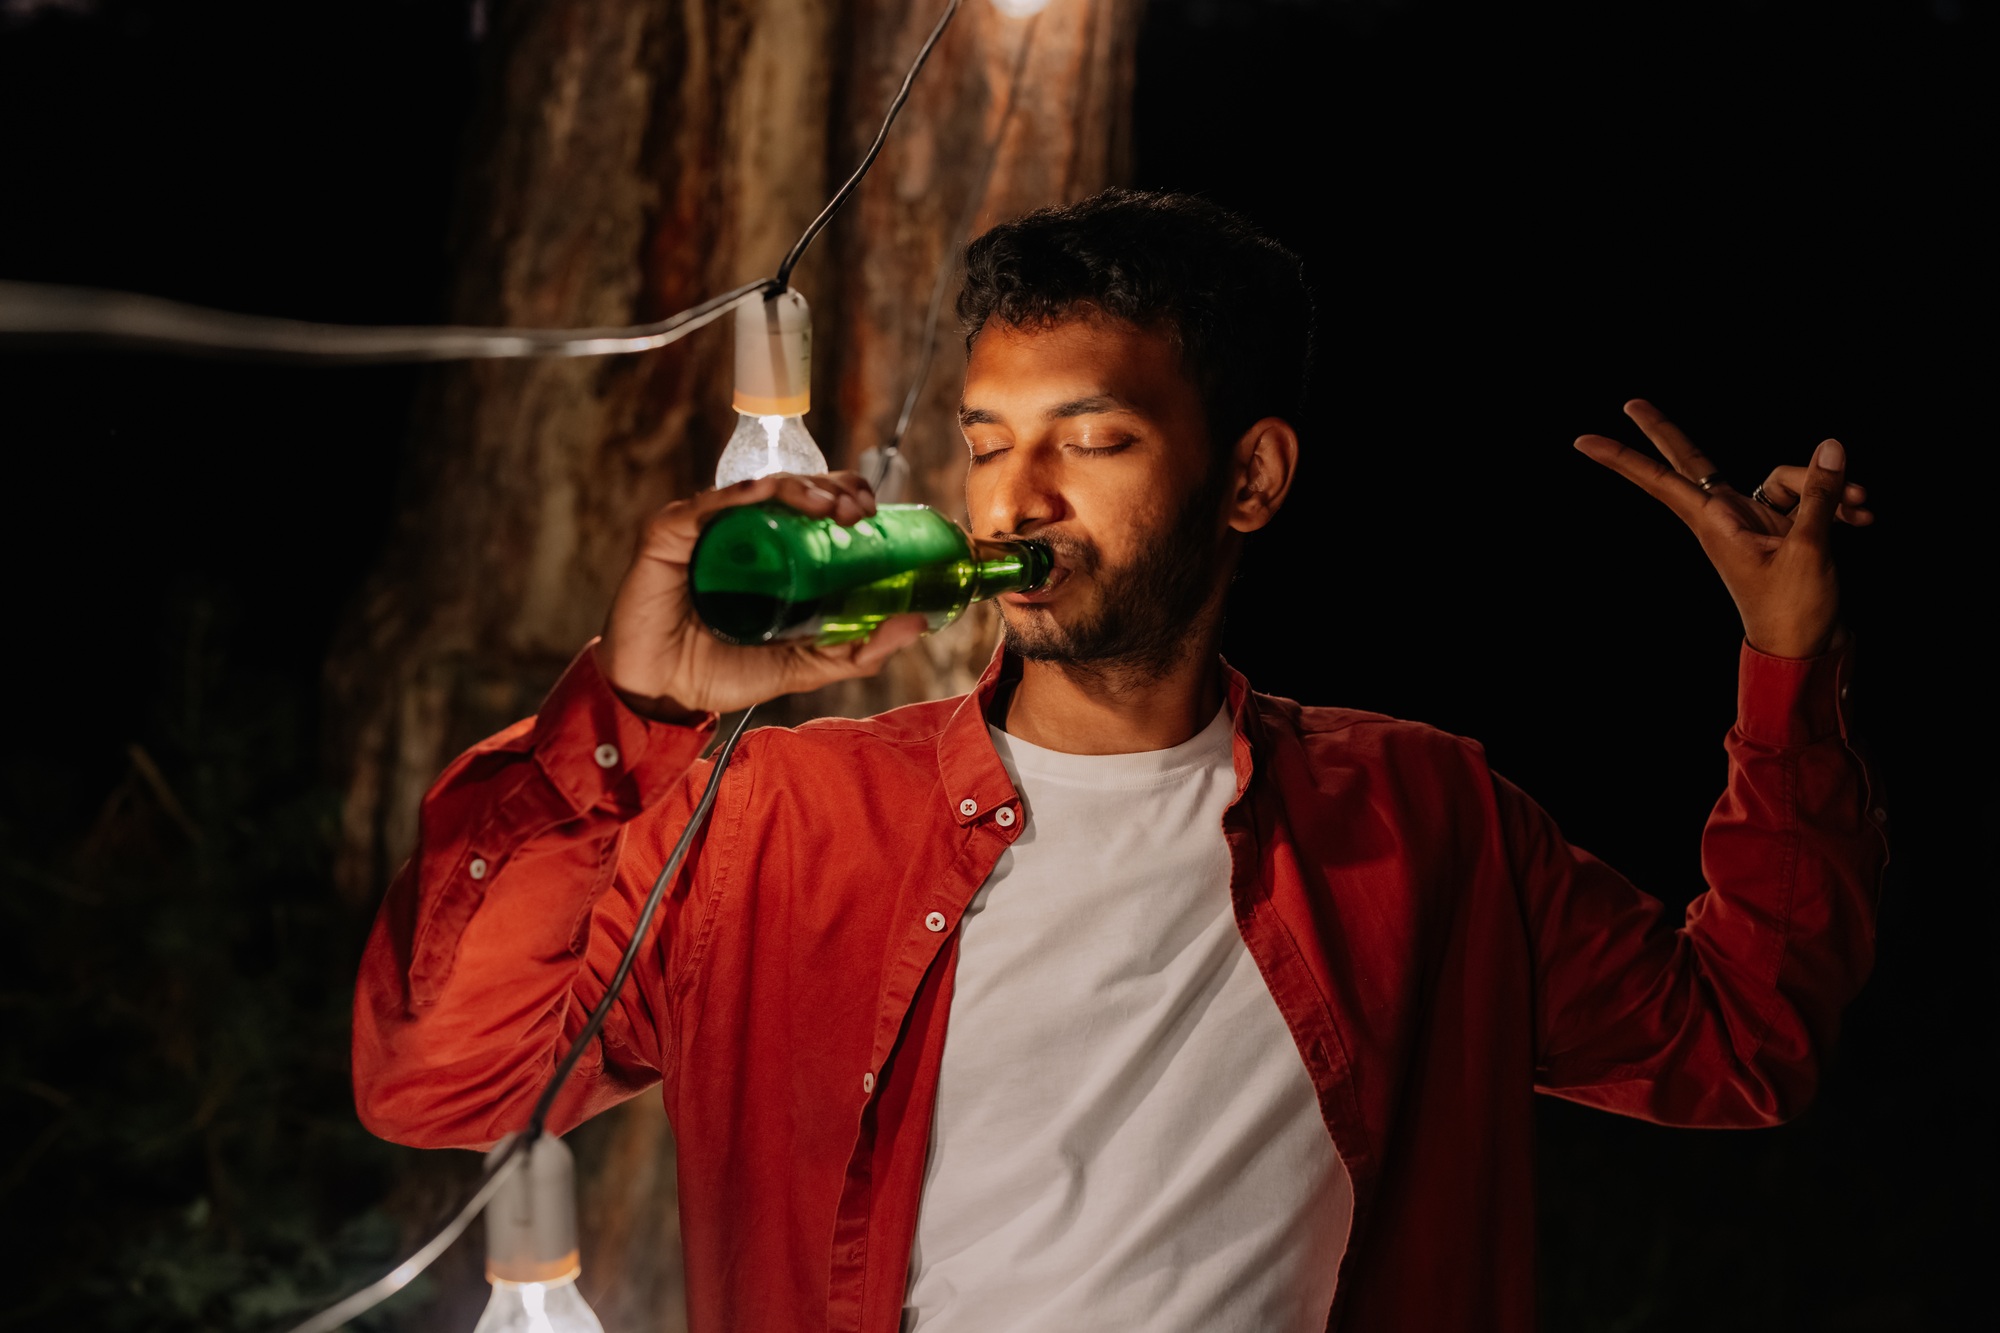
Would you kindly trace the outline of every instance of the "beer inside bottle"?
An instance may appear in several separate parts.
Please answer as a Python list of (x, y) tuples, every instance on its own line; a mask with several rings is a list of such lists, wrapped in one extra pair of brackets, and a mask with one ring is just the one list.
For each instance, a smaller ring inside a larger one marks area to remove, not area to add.
[(695, 610), (710, 631), (727, 642), (746, 645), (805, 640), (825, 645), (864, 640), (886, 619), (913, 611), (926, 615), (932, 632), (954, 622), (971, 602), (1009, 591), (1034, 589), (1047, 579), (1053, 565), (1048, 549), (1034, 542), (979, 542), (938, 512), (921, 505), (881, 505), (873, 516), (847, 527), (769, 502), (724, 510), (706, 526), (691, 559), (690, 576)]

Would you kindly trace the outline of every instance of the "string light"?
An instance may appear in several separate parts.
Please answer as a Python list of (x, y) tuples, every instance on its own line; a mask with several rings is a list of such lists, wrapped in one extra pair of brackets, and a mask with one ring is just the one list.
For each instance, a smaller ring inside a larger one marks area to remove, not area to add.
[(600, 328), (537, 330), (460, 326), (365, 326), (326, 324), (243, 315), (130, 293), (55, 285), (0, 281), (0, 338), (28, 346), (108, 345), (191, 354), (370, 364), (400, 362), (600, 356), (642, 352), (662, 347), (705, 325), (754, 292), (786, 292), (794, 266), (871, 169), (919, 74), (963, 2), (948, 0), (943, 12), (914, 58), (861, 162), (789, 249), (772, 279), (748, 284), (653, 324)]
[(719, 488), (781, 471), (813, 476), (827, 471), (827, 461), (801, 419), (810, 406), (810, 311), (804, 297), (790, 289), (766, 295), (761, 302), (741, 304), (735, 316), (735, 387), (733, 405), (738, 415), (738, 424), (718, 461), (715, 484)]
[[(802, 255), (871, 169), (920, 71), (961, 6), (950, 0), (910, 66), (864, 158), (786, 255), (774, 278), (746, 284), (653, 324), (602, 328), (537, 330), (507, 328), (337, 325), (242, 315), (124, 292), (0, 281), (0, 339), (32, 345), (114, 345), (191, 354), (357, 363), (600, 356), (641, 352), (667, 345), (736, 309), (736, 406), (740, 420), (718, 466), (717, 485), (779, 471), (824, 472), (827, 462), (801, 420), (810, 403), (810, 311), (788, 280)], [(630, 973), (660, 902), (713, 808), (715, 793), (754, 710), (747, 710), (714, 758), (705, 788), (634, 921), (631, 939), (598, 1004), (553, 1071), (522, 1130), (495, 1145), (474, 1193), (416, 1251), (379, 1279), (296, 1326), (290, 1333), (329, 1333), (406, 1287), (455, 1241), (484, 1208), (488, 1210), (488, 1275), (495, 1291), (474, 1333), (603, 1333), (602, 1326), (574, 1286), (580, 1263), (571, 1154), (544, 1126), (557, 1096), (601, 1030)], [(1049, 0), (992, 0), (1003, 15), (1028, 19), (1045, 8)], [(880, 455), (885, 469), (894, 464), (911, 405), (907, 403), (895, 437)], [(1001, 126), (1011, 115), (1026, 54), (1024, 43)], [(976, 206), (994, 162), (990, 155), (969, 211)], [(934, 338), (939, 299), (934, 295), (927, 343)]]
[(131, 293), (0, 280), (0, 337), (34, 346), (117, 346), (185, 354), (358, 364), (494, 359), (592, 357), (649, 351), (672, 343), (726, 314), (735, 304), (769, 287), (768, 279), (746, 284), (655, 323), (635, 326), (549, 330), (444, 326), (362, 326), (329, 324), (237, 314)]
[[(519, 1154), (525, 1159), (487, 1205), (487, 1277), (494, 1291), (473, 1333), (604, 1333), (603, 1327), (575, 1285), (581, 1269), (577, 1229), (573, 1159), (569, 1149), (555, 1136), (543, 1134)], [(489, 1154), (489, 1162), (515, 1153), (512, 1135)]]

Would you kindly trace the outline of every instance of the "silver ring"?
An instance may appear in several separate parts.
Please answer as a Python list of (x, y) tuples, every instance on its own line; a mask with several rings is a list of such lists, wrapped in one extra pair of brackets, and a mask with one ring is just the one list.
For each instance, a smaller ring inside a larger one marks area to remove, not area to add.
[(1761, 484), (1752, 491), (1751, 499), (1782, 515), (1789, 514), (1790, 510), (1779, 506), (1766, 494), (1764, 486)]
[(1717, 485), (1727, 485), (1722, 480), (1722, 474), (1716, 471), (1695, 480), (1695, 484), (1706, 494), (1713, 494)]

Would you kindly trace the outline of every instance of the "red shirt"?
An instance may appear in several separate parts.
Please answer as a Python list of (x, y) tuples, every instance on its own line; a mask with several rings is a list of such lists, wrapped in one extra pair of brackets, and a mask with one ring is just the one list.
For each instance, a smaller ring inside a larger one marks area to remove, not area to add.
[[(1564, 839), (1544, 811), (1489, 769), (1477, 744), (1419, 725), (1260, 695), (1228, 671), (1238, 794), (1224, 821), (1235, 909), (1245, 942), (1291, 1031), (1354, 1189), (1355, 1213), (1330, 1329), (1527, 1332), (1533, 1328), (1533, 1092), (1538, 1090), (1666, 1124), (1769, 1126), (1804, 1107), (1846, 1004), (1872, 965), (1874, 903), (1886, 850), (1866, 771), (1845, 738), (1846, 653), (1805, 661), (1768, 658), (1745, 647), (1726, 789), (1702, 835), (1706, 890), (1677, 925), (1658, 902)], [(994, 816), (1019, 804), (984, 722), (1004, 659), (998, 653), (972, 696), (747, 735), (619, 1006), (557, 1105), (556, 1131), (659, 1083), (675, 1129), (691, 1332), (898, 1329), (952, 987), (960, 915), (1023, 823)], [(423, 802), (420, 847), (389, 891), (360, 970), (353, 1057), (360, 1115), (380, 1136), (423, 1147), (483, 1147), (520, 1124), (622, 952), (635, 914), (706, 778), (706, 729), (649, 723), (618, 703), (586, 650), (532, 718), (456, 759)]]

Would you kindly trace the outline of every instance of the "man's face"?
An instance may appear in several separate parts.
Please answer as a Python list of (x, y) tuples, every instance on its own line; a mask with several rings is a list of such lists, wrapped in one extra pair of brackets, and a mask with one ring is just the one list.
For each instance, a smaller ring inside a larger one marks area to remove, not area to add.
[(1038, 538), (1055, 552), (1057, 571), (1041, 591), (1000, 597), (1008, 647), (1030, 659), (1159, 673), (1191, 646), (1193, 623), (1215, 596), (1223, 565), (1225, 468), (1217, 467), (1199, 392), (1183, 373), (1178, 352), (1165, 336), (1113, 320), (1087, 317), (1033, 330), (989, 322), (972, 345), (960, 420), (971, 453), (965, 493), (972, 531), (981, 538)]

